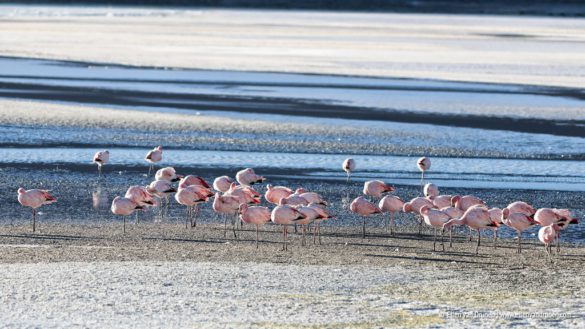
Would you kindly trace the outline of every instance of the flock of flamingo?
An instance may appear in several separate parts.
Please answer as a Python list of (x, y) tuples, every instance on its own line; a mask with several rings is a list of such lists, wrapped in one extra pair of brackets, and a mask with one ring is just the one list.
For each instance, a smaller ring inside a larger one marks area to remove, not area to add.
[[(112, 213), (123, 217), (125, 234), (126, 228), (126, 218), (137, 210), (160, 205), (162, 215), (172, 193), (179, 204), (186, 206), (186, 226), (195, 226), (200, 204), (206, 203), (213, 197), (212, 207), (215, 212), (224, 216), (224, 236), (226, 235), (228, 216), (232, 216), (232, 229), (235, 238), (237, 222), (256, 225), (256, 248), (259, 240), (259, 227), (271, 221), (283, 228), (283, 250), (287, 249), (288, 226), (300, 224), (303, 234), (303, 246), (308, 225), (313, 224), (313, 243), (317, 237), (320, 245), (320, 223), (333, 217), (327, 209), (328, 203), (320, 194), (299, 188), (294, 191), (288, 187), (268, 185), (263, 198), (275, 208), (260, 206), (262, 196), (251, 185), (264, 182), (266, 178), (256, 174), (252, 168), (241, 170), (235, 176), (235, 181), (227, 176), (216, 177), (211, 187), (202, 177), (191, 175), (178, 175), (173, 167), (167, 167), (156, 171), (154, 181), (147, 186), (131, 186), (123, 197), (117, 196), (110, 205)], [(394, 217), (397, 212), (414, 213), (417, 218), (420, 235), (423, 222), (434, 229), (433, 250), (436, 250), (437, 232), (441, 229), (441, 246), (445, 250), (443, 237), (446, 230), (451, 234), (453, 226), (467, 226), (471, 231), (478, 231), (475, 253), (478, 255), (482, 230), (489, 229), (493, 231), (494, 248), (497, 241), (497, 231), (503, 225), (517, 231), (518, 253), (522, 250), (522, 232), (535, 225), (541, 225), (537, 238), (544, 244), (547, 255), (552, 256), (552, 245), (556, 242), (558, 254), (560, 250), (560, 232), (572, 224), (579, 224), (569, 209), (544, 208), (536, 209), (526, 202), (516, 201), (503, 208), (489, 208), (483, 200), (471, 195), (441, 195), (437, 186), (431, 183), (424, 184), (424, 173), (431, 168), (430, 158), (422, 157), (416, 162), (421, 174), (422, 195), (406, 202), (391, 193), (396, 188), (379, 180), (371, 180), (364, 183), (363, 194), (351, 201), (350, 210), (363, 217), (362, 236), (366, 236), (366, 217), (382, 213), (389, 213), (390, 234), (394, 235)], [(18, 191), (18, 201), (24, 206), (32, 208), (32, 228), (35, 232), (36, 208), (58, 201), (46, 190), (36, 189), (26, 190), (21, 187)], [(150, 164), (149, 177), (155, 163), (162, 161), (162, 147), (158, 146), (147, 153), (145, 160)], [(105, 150), (96, 153), (93, 159), (101, 178), (103, 166), (109, 162), (109, 151)], [(347, 158), (341, 166), (347, 174), (347, 181), (351, 181), (351, 175), (356, 169), (355, 159)], [(178, 188), (173, 186), (178, 181)]]

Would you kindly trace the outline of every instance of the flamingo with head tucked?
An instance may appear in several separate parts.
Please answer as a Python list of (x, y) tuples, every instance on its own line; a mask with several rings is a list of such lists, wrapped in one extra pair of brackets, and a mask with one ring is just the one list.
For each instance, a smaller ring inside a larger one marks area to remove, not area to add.
[[(442, 229), (444, 224), (448, 222), (452, 218), (448, 214), (436, 209), (431, 208), (428, 206), (423, 206), (420, 211), (422, 216), (425, 223), (426, 224), (434, 228), (433, 251), (436, 251), (436, 243), (437, 229), (440, 228)], [(443, 251), (445, 250), (443, 239), (443, 234), (442, 236), (441, 243)]]
[(481, 233), (480, 235), (482, 229), (490, 228), (499, 225), (492, 221), (490, 217), (488, 209), (481, 207), (470, 207), (463, 215), (461, 218), (450, 219), (448, 222), (443, 225), (443, 230), (442, 235), (446, 229), (447, 230), (456, 225), (465, 225), (478, 232), (478, 241), (475, 253), (478, 254), (480, 243)]
[(521, 240), (522, 232), (526, 230), (532, 226), (538, 224), (535, 220), (529, 216), (525, 214), (520, 212), (512, 213), (509, 208), (502, 209), (502, 222), (507, 226), (513, 228), (517, 232), (518, 244), (518, 248), (517, 252), (521, 254)]
[(342, 165), (342, 169), (347, 173), (347, 182), (348, 184), (351, 180), (351, 175), (354, 170), (355, 172), (356, 166), (356, 162), (355, 160), (351, 158), (346, 158), (348, 159), (345, 159)]
[(215, 178), (213, 184), (213, 188), (217, 191), (224, 193), (225, 193), (229, 190), (231, 185), (231, 184), (235, 182), (228, 176), (222, 176)]
[(238, 183), (244, 186), (249, 186), (257, 183), (261, 183), (265, 181), (267, 179), (264, 177), (256, 174), (254, 170), (251, 168), (247, 168), (240, 171), (236, 173), (236, 179)]
[(131, 199), (124, 197), (117, 196), (112, 202), (111, 211), (113, 214), (123, 216), (123, 232), (126, 233), (126, 217), (132, 214), (136, 210), (143, 208)]
[(419, 231), (419, 235), (423, 234), (422, 233), (422, 224), (423, 220), (420, 211), (421, 210), (423, 206), (428, 206), (430, 208), (434, 208), (434, 204), (428, 199), (424, 197), (416, 197), (411, 200), (403, 205), (403, 212), (407, 213), (412, 212), (416, 214), (414, 215), (420, 215), (421, 217), (418, 221)]
[(258, 248), (259, 234), (259, 226), (262, 226), (271, 220), (271, 212), (268, 207), (258, 206), (249, 206), (246, 204), (242, 204), (239, 206), (240, 220), (248, 224), (252, 224), (256, 226), (256, 248)]
[(352, 201), (350, 208), (351, 211), (361, 216), (363, 220), (362, 231), (362, 238), (365, 238), (366, 232), (365, 227), (366, 229), (366, 217), (372, 215), (379, 213), (382, 213), (382, 210), (376, 205), (365, 199), (364, 197), (360, 196)]
[(32, 229), (34, 233), (36, 230), (36, 209), (44, 205), (55, 203), (58, 200), (50, 194), (48, 190), (35, 189), (27, 190), (21, 187), (17, 190), (18, 196), (18, 202), (22, 205), (26, 207), (30, 207), (32, 210)]
[(161, 161), (162, 159), (162, 146), (157, 146), (146, 154), (145, 159), (149, 164), (149, 170), (148, 175), (149, 177), (154, 167), (154, 164)]
[[(218, 213), (224, 215), (224, 238), (227, 234), (227, 216), (231, 215), (233, 216), (237, 214), (240, 209), (240, 200), (237, 196), (229, 195), (220, 195), (220, 193), (216, 193), (214, 199), (212, 206), (213, 210)], [(235, 230), (236, 223), (234, 219), (232, 222), (234, 238), (237, 238)]]
[(155, 180), (166, 180), (170, 182), (175, 182), (181, 180), (183, 177), (183, 175), (178, 175), (173, 167), (166, 167), (158, 170), (155, 174)]
[(546, 251), (550, 259), (550, 257), (552, 253), (552, 244), (557, 237), (560, 230), (560, 227), (555, 223), (542, 227), (539, 229), (538, 236), (539, 240), (544, 244), (545, 248)]
[(364, 184), (363, 193), (364, 195), (369, 196), (376, 198), (380, 198), (383, 193), (396, 191), (395, 190), (395, 188), (391, 185), (386, 184), (382, 181), (378, 180), (369, 180), (371, 181), (366, 181)]
[(288, 231), (287, 229), (288, 225), (295, 224), (296, 222), (305, 218), (306, 217), (294, 208), (288, 205), (281, 204), (273, 209), (271, 213), (271, 221), (276, 224), (283, 226), (283, 250), (287, 250), (287, 239)]
[(265, 199), (270, 203), (277, 205), (279, 204), (281, 199), (286, 198), (293, 194), (293, 190), (287, 187), (283, 186), (274, 186), (270, 184), (267, 185), (267, 190), (265, 193)]
[(395, 214), (403, 209), (404, 204), (403, 200), (396, 196), (390, 195), (385, 195), (380, 201), (378, 205), (382, 212), (388, 212), (390, 215), (389, 221), (390, 231), (391, 235), (394, 235), (394, 230), (395, 226), (394, 219)]
[(180, 188), (175, 195), (175, 199), (178, 203), (187, 206), (186, 227), (187, 229), (189, 221), (191, 222), (191, 227), (196, 227), (196, 220), (194, 221), (191, 215), (191, 207), (195, 208), (195, 211), (198, 212), (198, 204), (207, 202), (209, 199), (209, 195), (203, 192), (207, 189), (195, 185), (191, 185), (184, 188)]
[(104, 166), (109, 160), (109, 152), (108, 150), (104, 150), (96, 153), (93, 158), (93, 163), (96, 163), (98, 168), (98, 173), (101, 178), (102, 175), (102, 166)]

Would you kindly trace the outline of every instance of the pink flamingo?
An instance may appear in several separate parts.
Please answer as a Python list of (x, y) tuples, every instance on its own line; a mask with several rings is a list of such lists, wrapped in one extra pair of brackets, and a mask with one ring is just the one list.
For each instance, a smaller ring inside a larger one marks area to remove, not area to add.
[(317, 193), (313, 192), (308, 192), (303, 188), (297, 188), (297, 189), (294, 194), (298, 195), (304, 199), (309, 203), (313, 203), (325, 206), (329, 205), (328, 204), (324, 199), (322, 196)]
[(295, 194), (291, 194), (289, 197), (283, 198), (281, 199), (281, 203), (284, 204), (294, 206), (308, 205), (309, 203), (307, 200), (299, 195)]
[(302, 229), (302, 245), (305, 246), (306, 244), (306, 230), (308, 225), (320, 217), (320, 214), (315, 208), (303, 205), (300, 205), (294, 208), (299, 211), (305, 218), (299, 220), (295, 222), (295, 225), (301, 225)]
[(538, 236), (539, 240), (544, 244), (545, 248), (546, 251), (550, 259), (550, 257), (552, 253), (552, 243), (557, 237), (560, 230), (560, 227), (556, 224), (554, 223), (547, 226), (542, 227), (539, 229)]
[(507, 208), (510, 212), (511, 213), (521, 213), (527, 216), (531, 216), (535, 214), (536, 211), (532, 206), (525, 202), (520, 201), (516, 201), (508, 205)]
[(492, 227), (497, 226), (497, 223), (493, 222), (490, 218), (489, 213), (487, 209), (483, 207), (471, 207), (465, 212), (461, 218), (450, 219), (448, 222), (443, 225), (443, 229), (442, 234), (444, 234), (444, 231), (451, 229), (455, 225), (465, 225), (478, 232), (478, 242), (476, 248), (476, 254), (477, 256), (480, 244), (480, 236), (481, 238), (480, 230)]
[[(449, 206), (440, 208), (438, 209), (450, 217), (450, 219), (459, 218), (463, 216), (464, 212), (458, 208), (452, 207), (453, 206)], [(452, 229), (450, 229), (449, 232), (449, 247), (452, 247)]]
[[(227, 234), (227, 215), (236, 215), (240, 207), (240, 202), (238, 196), (228, 195), (223, 195), (223, 196), (216, 192), (212, 206), (213, 210), (218, 213), (224, 215), (224, 238)], [(235, 230), (235, 221), (232, 221), (233, 230), (234, 238), (237, 238)]]
[(230, 177), (226, 176), (221, 176), (216, 178), (215, 177), (213, 184), (213, 188), (217, 191), (224, 193), (226, 193), (229, 189), (232, 183), (234, 183), (234, 182)]
[(549, 226), (553, 224), (557, 224), (559, 226), (559, 230), (557, 230), (557, 252), (560, 253), (560, 231), (566, 228), (570, 224), (578, 224), (578, 220), (572, 216), (571, 212), (567, 209), (545, 208), (541, 208), (536, 211), (534, 215), (534, 219), (539, 225), (543, 226)]
[(103, 176), (102, 175), (102, 166), (106, 164), (109, 160), (109, 152), (108, 150), (104, 150), (96, 153), (93, 158), (93, 163), (97, 163), (99, 177)]
[(157, 180), (152, 182), (147, 188), (147, 192), (156, 196), (161, 200), (161, 207), (160, 211), (161, 217), (163, 214), (163, 207), (162, 200), (164, 200), (164, 203), (168, 205), (169, 204), (169, 200), (168, 196), (173, 193), (178, 192), (172, 185), (170, 181), (166, 180)]
[(394, 229), (395, 225), (394, 220), (395, 213), (399, 212), (403, 209), (404, 201), (400, 198), (396, 196), (390, 195), (385, 195), (380, 201), (378, 205), (382, 212), (386, 212), (390, 213), (390, 220), (389, 218), (390, 225), (390, 229), (391, 235), (394, 235)]
[(417, 160), (417, 164), (418, 168), (421, 172), (421, 190), (423, 190), (423, 195), (424, 193), (424, 176), (425, 172), (431, 168), (431, 162), (429, 158), (425, 157), (422, 157)]
[(265, 199), (270, 203), (277, 205), (279, 204), (281, 199), (286, 198), (292, 194), (293, 194), (293, 192), (290, 188), (282, 186), (274, 186), (270, 184), (267, 185), (267, 190), (265, 193)]
[(198, 176), (191, 175), (187, 175), (180, 180), (179, 185), (179, 189), (184, 188), (188, 186), (194, 185), (209, 189), (211, 188), (209, 184), (202, 177)]
[(266, 179), (265, 177), (257, 175), (252, 168), (247, 168), (236, 173), (236, 181), (240, 184), (244, 186), (249, 186), (257, 183), (261, 183), (265, 181)]
[(466, 211), (470, 208), (476, 205), (485, 205), (485, 202), (480, 199), (477, 197), (471, 195), (467, 195), (463, 196), (456, 195), (451, 198), (451, 200), (452, 206), (456, 207), (460, 209), (465, 212)]
[(430, 199), (430, 200), (434, 200), (438, 195), (439, 197), (439, 189), (435, 184), (431, 183), (427, 183), (426, 185), (425, 183), (423, 190), (425, 198), (426, 197)]
[(140, 186), (132, 186), (128, 188), (128, 189), (124, 197), (130, 199), (142, 207), (149, 206), (156, 206), (156, 201), (151, 193), (149, 193), (146, 187)]
[(247, 224), (254, 224), (256, 227), (256, 248), (258, 248), (259, 234), (259, 226), (263, 225), (271, 220), (271, 212), (268, 207), (258, 206), (249, 206), (246, 204), (242, 204), (239, 206), (240, 220)]
[(18, 196), (18, 202), (23, 206), (32, 208), (32, 228), (34, 233), (36, 230), (36, 209), (44, 205), (48, 205), (57, 201), (57, 199), (51, 195), (50, 195), (48, 190), (35, 189), (27, 190), (21, 187), (17, 190)]
[(233, 182), (226, 195), (231, 195), (239, 198), (240, 204), (259, 204), (261, 200), (261, 196), (255, 190), (248, 186), (241, 186), (243, 185), (238, 186)]
[(518, 248), (517, 252), (521, 254), (521, 236), (522, 232), (534, 225), (537, 224), (534, 219), (523, 213), (518, 212), (514, 213), (511, 213), (510, 209), (506, 208), (502, 210), (502, 220), (505, 225), (512, 228), (517, 232), (518, 242)]
[(283, 226), (283, 250), (287, 250), (287, 237), (288, 233), (287, 226), (293, 224), (299, 220), (304, 219), (304, 215), (299, 212), (299, 211), (288, 205), (279, 205), (272, 210), (271, 215), (271, 221), (276, 224)]
[(126, 233), (126, 216), (131, 215), (134, 211), (138, 209), (142, 209), (143, 208), (131, 199), (123, 197), (118, 196), (112, 201), (111, 210), (112, 214), (123, 216), (123, 232)]
[(323, 206), (318, 204), (312, 203), (311, 203), (307, 206), (309, 207), (319, 214), (319, 215), (315, 220), (314, 219), (315, 225), (313, 232), (313, 244), (317, 243), (316, 242), (315, 233), (317, 233), (319, 242), (320, 245), (321, 243), (320, 226), (321, 222), (334, 218), (327, 210), (323, 208)]
[(383, 181), (377, 180), (370, 180), (372, 181), (367, 181), (364, 183), (363, 194), (367, 196), (370, 196), (376, 198), (380, 198), (383, 193), (389, 192), (393, 192), (395, 189), (393, 186), (385, 184)]
[[(433, 251), (436, 251), (436, 243), (437, 229), (440, 228), (442, 229), (444, 224), (446, 224), (451, 218), (449, 215), (439, 210), (431, 208), (427, 206), (423, 206), (421, 209), (421, 214), (425, 223), (426, 224), (434, 228)], [(443, 239), (443, 234), (441, 242), (443, 250), (445, 250)]]
[(150, 176), (151, 172), (154, 168), (154, 164), (161, 161), (162, 159), (162, 146), (158, 146), (153, 149), (153, 150), (149, 151), (145, 157), (145, 160), (150, 163), (149, 168), (148, 176)]
[(378, 213), (382, 213), (382, 210), (376, 205), (365, 199), (364, 197), (360, 196), (353, 200), (350, 206), (350, 210), (355, 213), (363, 217), (362, 234), (362, 238), (365, 238), (366, 232), (365, 230), (366, 226), (366, 217)]
[(345, 159), (342, 165), (342, 169), (347, 173), (347, 182), (348, 184), (351, 180), (351, 175), (354, 170), (355, 172), (356, 166), (356, 162), (355, 160), (351, 158), (346, 158), (348, 159)]
[(206, 189), (199, 186), (193, 185), (180, 189), (175, 195), (175, 199), (179, 204), (187, 206), (186, 227), (187, 229), (189, 221), (191, 222), (191, 227), (195, 227), (196, 223), (191, 216), (191, 207), (194, 207), (196, 212), (198, 212), (198, 204), (208, 202), (209, 198), (208, 194), (201, 193)]
[[(434, 206), (432, 202), (426, 198), (422, 197), (416, 197), (403, 205), (403, 212), (408, 213), (413, 212), (418, 215), (422, 216), (420, 212), (423, 206), (427, 206), (431, 208), (435, 207)], [(421, 235), (422, 231), (422, 217), (418, 220), (419, 228), (419, 235)]]
[(166, 180), (170, 182), (175, 182), (180, 180), (184, 177), (182, 175), (178, 175), (173, 167), (164, 167), (166, 168), (159, 169), (155, 174), (155, 180)]
[(452, 207), (451, 198), (453, 197), (450, 195), (438, 195), (436, 196), (431, 198), (427, 197), (430, 201), (431, 200), (435, 208), (440, 209), (447, 207)]

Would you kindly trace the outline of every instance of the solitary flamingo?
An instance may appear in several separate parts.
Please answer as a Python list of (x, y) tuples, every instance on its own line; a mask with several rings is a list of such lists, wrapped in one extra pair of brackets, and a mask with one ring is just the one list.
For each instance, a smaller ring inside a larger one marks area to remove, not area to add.
[(297, 210), (290, 206), (281, 204), (273, 209), (271, 213), (271, 221), (276, 224), (283, 226), (283, 250), (287, 250), (287, 239), (288, 231), (287, 227), (292, 224), (306, 217)]
[(232, 183), (234, 183), (234, 182), (230, 177), (226, 176), (222, 176), (215, 178), (213, 184), (213, 188), (217, 191), (224, 193), (228, 191)]
[(149, 168), (148, 176), (150, 176), (151, 172), (154, 168), (154, 164), (161, 161), (162, 159), (162, 146), (158, 146), (153, 149), (153, 150), (149, 151), (145, 157), (145, 160), (150, 163)]
[(126, 233), (126, 216), (131, 215), (134, 211), (138, 209), (142, 209), (143, 208), (131, 199), (123, 197), (118, 196), (112, 201), (111, 210), (113, 214), (123, 216), (123, 232)]
[(481, 207), (471, 207), (465, 212), (461, 218), (452, 219), (443, 225), (443, 229), (442, 234), (444, 234), (444, 231), (451, 229), (455, 225), (465, 225), (478, 232), (478, 241), (475, 253), (478, 254), (480, 243), (480, 236), (481, 238), (480, 230), (492, 227), (497, 226), (497, 223), (493, 222), (490, 218), (489, 213), (487, 208)]
[(542, 227), (539, 229), (538, 236), (539, 240), (544, 244), (545, 248), (546, 251), (550, 259), (550, 257), (552, 253), (552, 243), (557, 237), (560, 230), (560, 227), (556, 224), (554, 223), (547, 226)]
[(182, 175), (178, 175), (173, 167), (166, 167), (158, 170), (155, 174), (155, 180), (166, 180), (170, 182), (175, 182), (180, 180), (184, 177)]
[(431, 168), (431, 162), (429, 158), (425, 157), (422, 157), (417, 160), (417, 165), (419, 169), (421, 172), (421, 191), (422, 189), (424, 194), (424, 176), (425, 172)]
[(293, 190), (287, 187), (281, 186), (274, 186), (270, 184), (267, 185), (267, 190), (265, 193), (265, 199), (270, 203), (278, 205), (279, 204), (281, 199), (285, 198), (293, 194)]
[(518, 248), (517, 252), (521, 254), (521, 238), (522, 232), (526, 230), (537, 223), (534, 219), (523, 213), (517, 212), (512, 214), (509, 208), (502, 209), (502, 220), (505, 225), (512, 228), (517, 232), (518, 242)]
[(264, 177), (256, 174), (252, 168), (247, 168), (240, 171), (236, 173), (236, 179), (238, 183), (244, 186), (249, 186), (257, 183), (261, 183), (265, 181), (267, 179)]
[[(452, 218), (448, 214), (436, 209), (431, 208), (427, 206), (423, 206), (421, 209), (421, 214), (423, 217), (425, 224), (434, 227), (433, 251), (436, 251), (436, 243), (437, 229), (440, 228), (442, 229), (444, 224), (448, 222)], [(443, 252), (445, 249), (443, 239), (443, 234), (441, 241)]]
[(351, 180), (351, 175), (354, 170), (355, 172), (356, 166), (356, 162), (355, 160), (351, 158), (346, 158), (348, 159), (345, 159), (342, 165), (342, 169), (347, 173), (347, 182), (348, 184)]
[[(218, 213), (224, 215), (224, 238), (227, 233), (227, 215), (235, 216), (240, 208), (240, 202), (238, 196), (228, 195), (223, 195), (223, 196), (216, 192), (212, 206), (213, 210)], [(237, 238), (235, 231), (235, 218), (232, 222), (234, 238)]]
[(390, 231), (391, 235), (394, 235), (394, 229), (395, 225), (394, 220), (395, 213), (400, 212), (403, 208), (404, 204), (403, 200), (396, 196), (390, 195), (385, 195), (380, 201), (378, 205), (382, 212), (386, 212), (390, 213), (390, 217), (389, 221)]
[(104, 150), (96, 153), (93, 158), (93, 163), (97, 163), (99, 177), (103, 176), (102, 175), (102, 166), (106, 164), (109, 160), (109, 152), (108, 150)]
[(196, 226), (196, 219), (194, 222), (190, 215), (191, 213), (191, 207), (195, 207), (195, 211), (198, 212), (198, 208), (197, 207), (199, 203), (203, 203), (208, 201), (209, 195), (201, 193), (204, 188), (195, 185), (191, 185), (181, 189), (175, 194), (175, 200), (180, 204), (187, 206), (186, 227), (187, 229), (189, 221), (191, 221), (191, 227)]
[(268, 207), (258, 206), (248, 206), (247, 204), (243, 204), (239, 206), (240, 220), (248, 224), (254, 224), (256, 227), (256, 248), (258, 248), (259, 234), (259, 226), (263, 225), (271, 220), (271, 212)]
[(48, 190), (44, 190), (36, 189), (26, 190), (22, 187), (18, 189), (18, 200), (21, 205), (32, 208), (32, 228), (34, 233), (36, 230), (36, 209), (44, 205), (50, 204), (56, 202), (57, 200), (56, 198), (50, 195)]
[(364, 184), (363, 193), (364, 195), (369, 196), (376, 198), (380, 198), (383, 193), (396, 191), (395, 190), (395, 188), (391, 185), (386, 184), (382, 181), (378, 180), (369, 180), (371, 181), (366, 181)]
[(376, 205), (365, 199), (364, 197), (360, 196), (353, 200), (350, 206), (350, 210), (355, 213), (363, 217), (362, 238), (365, 238), (366, 232), (365, 227), (366, 229), (366, 217), (378, 213), (382, 213), (382, 210)]

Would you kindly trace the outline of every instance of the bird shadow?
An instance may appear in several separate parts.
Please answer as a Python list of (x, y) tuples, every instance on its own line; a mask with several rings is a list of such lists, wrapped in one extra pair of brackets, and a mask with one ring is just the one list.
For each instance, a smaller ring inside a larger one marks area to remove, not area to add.
[(38, 234), (4, 234), (0, 236), (0, 237), (11, 238), (21, 238), (30, 239), (53, 240), (101, 240), (104, 238), (96, 237), (78, 236), (60, 235), (42, 234), (44, 235)]
[(414, 260), (418, 261), (448, 263), (454, 263), (452, 262), (459, 263), (472, 264), (493, 265), (499, 265), (491, 262), (478, 262), (448, 258), (449, 259), (437, 258), (422, 257), (414, 256), (385, 255), (373, 254), (365, 254), (365, 256), (372, 257), (384, 258), (397, 259)]

